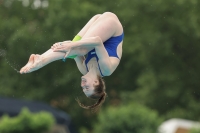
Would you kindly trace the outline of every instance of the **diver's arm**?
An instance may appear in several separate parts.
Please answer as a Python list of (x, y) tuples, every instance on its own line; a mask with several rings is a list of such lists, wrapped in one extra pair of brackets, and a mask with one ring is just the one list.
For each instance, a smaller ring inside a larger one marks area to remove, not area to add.
[(84, 56), (76, 56), (74, 59), (79, 70), (84, 76), (87, 72), (86, 68), (84, 64), (85, 58)]
[(85, 39), (85, 38), (79, 41), (75, 42), (66, 42), (61, 45), (57, 44), (56, 44), (52, 47), (53, 51), (58, 52), (66, 52), (67, 58), (69, 53), (69, 55), (71, 55), (80, 55), (78, 56), (85, 54), (85, 52), (78, 51), (74, 51), (74, 53), (72, 54), (72, 50), (77, 49), (86, 49), (88, 51), (95, 49), (96, 51), (96, 53), (99, 59), (99, 65), (101, 69), (102, 74), (106, 76), (110, 76), (114, 69), (113, 68), (114, 64), (111, 62), (108, 54), (100, 37), (96, 36), (98, 37), (90, 37)]
[(96, 53), (99, 59), (99, 65), (101, 69), (102, 74), (106, 76), (108, 76), (112, 74), (113, 70), (113, 65), (114, 65), (111, 61), (108, 54), (100, 37), (96, 36), (98, 37), (92, 37), (84, 39), (81, 40), (77, 42), (73, 42), (71, 45), (72, 48), (81, 47), (86, 47), (90, 49), (94, 49), (95, 48)]

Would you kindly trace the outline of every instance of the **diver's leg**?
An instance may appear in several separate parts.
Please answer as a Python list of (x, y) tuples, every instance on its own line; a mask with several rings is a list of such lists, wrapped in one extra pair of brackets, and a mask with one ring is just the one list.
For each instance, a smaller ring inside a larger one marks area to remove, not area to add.
[[(98, 14), (94, 16), (86, 23), (86, 24), (79, 32), (77, 35), (80, 35), (78, 36), (83, 37), (88, 30), (91, 26), (101, 15), (102, 14)], [(42, 54), (42, 56), (48, 56), (48, 55), (53, 53), (53, 52), (50, 48), (49, 50)]]
[(98, 14), (94, 16), (87, 22), (87, 24), (79, 31), (78, 35), (82, 37), (83, 37), (90, 28), (98, 19), (101, 15), (102, 14)]
[(21, 74), (28, 73), (35, 71), (48, 64), (54, 61), (62, 59), (65, 54), (66, 53), (60, 52), (52, 52), (54, 53), (47, 55), (49, 56), (44, 56), (37, 54), (32, 54), (29, 59), (28, 63), (22, 68), (21, 68), (20, 72)]
[(107, 12), (103, 14), (90, 26), (90, 27), (87, 32), (86, 32), (82, 38), (82, 39), (86, 38), (99, 36), (101, 38), (102, 42), (104, 42), (110, 38), (114, 36), (117, 36), (122, 34), (123, 30), (122, 26), (116, 15), (112, 13), (108, 12)]
[[(44, 53), (42, 55), (38, 55), (37, 53), (37, 55), (33, 54), (31, 55), (28, 62), (25, 66), (21, 68), (20, 72), (21, 74), (25, 73), (29, 73), (33, 71), (37, 70), (46, 65), (54, 61), (62, 59), (64, 57), (65, 53), (61, 52), (54, 52), (52, 51), (54, 50), (50, 49), (48, 50)], [(101, 15), (99, 14), (94, 16), (88, 21), (88, 23), (80, 30), (81, 31), (77, 34), (82, 37), (87, 32), (91, 26)], [(75, 49), (74, 51), (76, 51)]]

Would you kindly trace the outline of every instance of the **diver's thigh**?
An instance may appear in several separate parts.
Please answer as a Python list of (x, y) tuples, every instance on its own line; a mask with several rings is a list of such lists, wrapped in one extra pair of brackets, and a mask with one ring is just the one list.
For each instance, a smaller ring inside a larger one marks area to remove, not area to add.
[(103, 19), (101, 18), (102, 19), (99, 18), (88, 30), (83, 37), (83, 39), (86, 38), (90, 37), (94, 37), (99, 36), (103, 42), (104, 42), (114, 35), (116, 32), (117, 28), (117, 24), (114, 19), (110, 18)]
[(95, 22), (101, 15), (102, 14), (98, 14), (94, 16), (85, 24), (85, 26), (79, 31), (78, 36), (79, 34), (82, 38), (88, 30), (91, 26), (91, 24), (92, 26), (94, 22), (95, 24)]

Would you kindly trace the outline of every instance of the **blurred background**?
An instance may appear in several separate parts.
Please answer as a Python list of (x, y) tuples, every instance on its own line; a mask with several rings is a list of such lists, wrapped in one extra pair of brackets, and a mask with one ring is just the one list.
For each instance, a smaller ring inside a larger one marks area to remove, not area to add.
[[(41, 102), (48, 105), (57, 110), (64, 112), (70, 116), (70, 122), (73, 123), (73, 133), (156, 133), (161, 123), (172, 118), (176, 118), (198, 122), (200, 119), (200, 62), (199, 64), (200, 56), (200, 15), (200, 1), (196, 0), (156, 0), (152, 1), (146, 0), (117, 0), (113, 1), (101, 0), (95, 0), (91, 1), (87, 0), (0, 0), (0, 97), (4, 98), (28, 101), (34, 101)], [(18, 70), (27, 63), (30, 54), (34, 53), (41, 54), (47, 50), (53, 44), (60, 41), (71, 40), (93, 15), (103, 13), (108, 11), (115, 13), (120, 20), (124, 28), (125, 36), (123, 46), (123, 55), (120, 65), (112, 75), (104, 78), (106, 83), (108, 96), (100, 111), (96, 113), (80, 108), (75, 100), (78, 97), (84, 104), (89, 105), (96, 102), (86, 98), (81, 89), (80, 84), (80, 80), (81, 74), (78, 70), (74, 61), (70, 59), (65, 62), (59, 61), (54, 62), (33, 73), (21, 75), (15, 71)], [(200, 133), (200, 131), (186, 129), (180, 133)], [(8, 103), (6, 106), (12, 105)]]

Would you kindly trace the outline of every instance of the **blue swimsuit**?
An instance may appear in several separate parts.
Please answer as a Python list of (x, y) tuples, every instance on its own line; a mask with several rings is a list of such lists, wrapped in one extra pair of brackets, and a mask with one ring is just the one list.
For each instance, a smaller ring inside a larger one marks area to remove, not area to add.
[[(108, 40), (104, 42), (104, 46), (106, 50), (108, 53), (109, 57), (115, 57), (119, 59), (118, 55), (117, 54), (117, 46), (120, 44), (124, 37), (124, 33), (122, 33), (122, 35), (114, 37), (109, 38)], [(96, 52), (94, 48), (93, 51), (92, 49), (89, 53), (88, 51), (87, 57), (85, 61), (85, 65), (88, 72), (88, 68), (87, 65), (91, 58), (96, 57), (97, 63), (99, 59), (97, 55), (96, 56)], [(99, 69), (102, 77), (103, 77), (103, 75), (100, 68), (99, 63), (98, 65)]]

